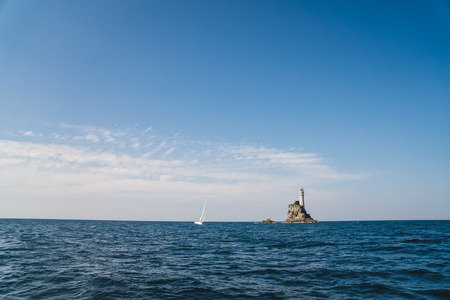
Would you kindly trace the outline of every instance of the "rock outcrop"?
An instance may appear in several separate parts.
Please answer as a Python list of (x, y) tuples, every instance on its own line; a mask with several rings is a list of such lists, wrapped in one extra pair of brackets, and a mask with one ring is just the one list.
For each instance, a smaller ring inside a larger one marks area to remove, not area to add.
[(274, 223), (274, 221), (268, 218), (268, 219), (263, 220), (259, 223), (264, 224), (270, 224)]
[(288, 223), (316, 223), (319, 221), (314, 219), (307, 213), (307, 212), (304, 205), (304, 192), (303, 187), (300, 191), (300, 200), (288, 205), (287, 219), (283, 222)]
[(299, 201), (294, 202), (296, 203), (290, 204), (289, 204), (288, 208), (287, 219), (284, 221), (287, 223), (314, 223), (318, 222), (318, 221), (312, 218), (306, 211), (303, 205), (301, 207)]

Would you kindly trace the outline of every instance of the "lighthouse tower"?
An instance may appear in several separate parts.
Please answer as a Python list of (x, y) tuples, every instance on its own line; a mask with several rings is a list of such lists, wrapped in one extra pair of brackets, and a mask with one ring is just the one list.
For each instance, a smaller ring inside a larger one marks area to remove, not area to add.
[(304, 191), (303, 186), (299, 191), (299, 200), (295, 201), (293, 204), (289, 204), (288, 206), (287, 219), (283, 222), (288, 223), (316, 223), (319, 221), (314, 219), (306, 212), (304, 200)]
[(303, 208), (304, 208), (304, 191), (303, 187), (302, 187), (299, 192), (299, 199), (300, 207)]

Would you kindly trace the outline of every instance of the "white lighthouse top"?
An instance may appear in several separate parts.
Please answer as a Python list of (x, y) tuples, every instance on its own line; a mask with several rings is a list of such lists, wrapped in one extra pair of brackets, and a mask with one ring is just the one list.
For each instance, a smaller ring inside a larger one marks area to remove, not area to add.
[(304, 207), (304, 191), (303, 187), (302, 187), (299, 192), (299, 202), (301, 207)]

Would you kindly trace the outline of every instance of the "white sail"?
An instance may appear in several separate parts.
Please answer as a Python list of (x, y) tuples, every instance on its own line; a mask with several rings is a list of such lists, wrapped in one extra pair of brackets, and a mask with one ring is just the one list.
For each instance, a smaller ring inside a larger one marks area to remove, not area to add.
[(198, 225), (202, 225), (205, 219), (206, 205), (206, 200), (200, 217), (199, 220), (195, 221), (194, 223)]

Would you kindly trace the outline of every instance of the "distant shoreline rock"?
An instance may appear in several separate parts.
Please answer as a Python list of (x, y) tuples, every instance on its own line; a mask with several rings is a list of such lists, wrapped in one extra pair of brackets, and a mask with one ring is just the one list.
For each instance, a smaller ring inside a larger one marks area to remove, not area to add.
[(276, 222), (272, 220), (268, 218), (268, 219), (263, 220), (259, 223), (264, 224), (271, 224)]

